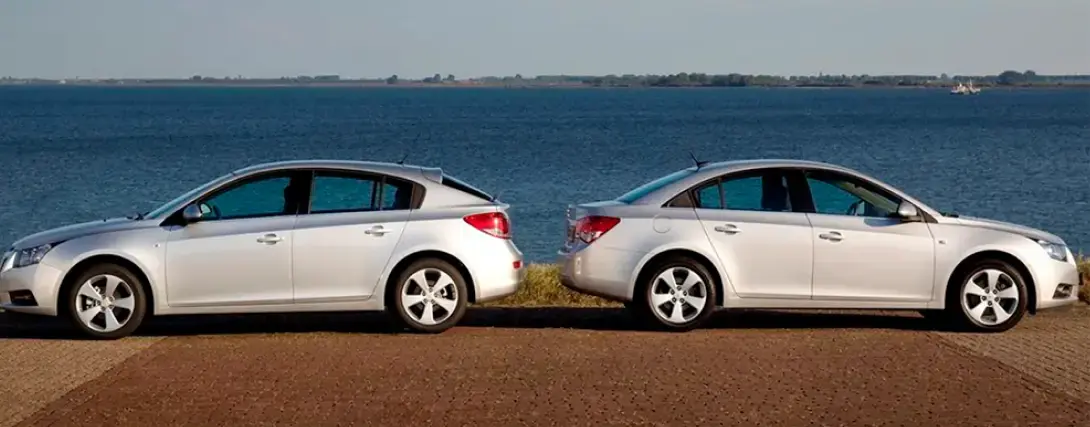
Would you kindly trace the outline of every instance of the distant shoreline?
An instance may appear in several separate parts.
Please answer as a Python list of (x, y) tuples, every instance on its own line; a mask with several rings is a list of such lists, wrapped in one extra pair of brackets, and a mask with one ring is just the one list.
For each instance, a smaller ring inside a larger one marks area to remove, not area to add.
[(1090, 88), (1090, 75), (1039, 75), (1032, 71), (1019, 72), (1007, 70), (997, 75), (968, 76), (958, 75), (841, 75), (791, 76), (731, 74), (681, 73), (665, 75), (584, 75), (494, 76), (457, 79), (453, 74), (444, 77), (439, 74), (421, 79), (406, 79), (395, 75), (385, 78), (346, 79), (338, 75), (294, 76), (274, 78), (214, 77), (196, 75), (189, 78), (108, 78), (98, 79), (84, 78), (62, 79), (0, 77), (0, 86), (22, 85), (46, 86), (209, 87), (346, 87), (369, 88), (389, 87), (402, 88), (682, 88), (762, 87), (773, 88), (952, 88), (960, 84), (969, 84), (982, 88)]
[[(576, 83), (545, 84), (537, 83), (456, 83), (439, 84), (433, 83), (402, 83), (390, 84), (379, 82), (340, 81), (336, 82), (256, 82), (234, 81), (204, 82), (174, 81), (117, 81), (45, 82), (8, 82), (0, 81), (0, 87), (106, 87), (213, 88), (367, 88), (372, 89), (385, 88), (452, 89), (481, 88), (502, 89), (689, 89), (697, 90), (706, 89), (766, 88), (773, 89), (949, 89), (954, 85), (950, 84), (880, 85), (875, 84), (861, 85), (814, 84), (776, 85), (717, 86), (705, 85), (599, 85)], [(1036, 89), (1090, 89), (1090, 82), (1059, 84), (989, 85), (977, 85), (977, 87), (993, 90)]]

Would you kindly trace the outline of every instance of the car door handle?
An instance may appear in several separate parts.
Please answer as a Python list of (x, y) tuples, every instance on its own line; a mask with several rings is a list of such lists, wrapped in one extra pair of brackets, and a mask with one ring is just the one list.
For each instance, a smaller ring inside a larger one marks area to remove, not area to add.
[(833, 231), (823, 233), (819, 235), (820, 238), (834, 242), (838, 242), (844, 239), (841, 233)]
[(275, 234), (270, 233), (258, 238), (256, 242), (267, 244), (275, 244), (283, 240), (283, 238)]
[(714, 231), (725, 233), (731, 235), (739, 233), (741, 231), (736, 225), (732, 224), (727, 224), (714, 227)]
[(391, 231), (387, 230), (380, 226), (375, 226), (367, 230), (365, 230), (365, 234), (372, 235), (380, 237)]

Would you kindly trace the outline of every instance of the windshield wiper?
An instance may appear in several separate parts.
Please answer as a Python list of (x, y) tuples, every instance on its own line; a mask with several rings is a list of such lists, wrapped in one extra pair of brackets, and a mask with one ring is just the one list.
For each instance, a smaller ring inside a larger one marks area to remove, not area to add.
[(132, 220), (141, 220), (145, 218), (146, 212), (144, 213), (136, 213), (132, 215), (125, 217)]
[(940, 212), (942, 215), (946, 217), (957, 218), (960, 216), (957, 212)]

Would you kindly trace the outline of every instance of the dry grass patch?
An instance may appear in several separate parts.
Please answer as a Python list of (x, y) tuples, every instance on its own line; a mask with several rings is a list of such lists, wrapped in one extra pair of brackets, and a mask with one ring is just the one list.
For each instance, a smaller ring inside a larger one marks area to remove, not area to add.
[(554, 264), (531, 264), (526, 266), (527, 272), (525, 280), (517, 293), (504, 299), (484, 304), (486, 306), (553, 306), (578, 307), (595, 307), (618, 306), (618, 304), (599, 298), (575, 292), (563, 286), (559, 279), (559, 266)]
[(1081, 278), (1081, 283), (1079, 297), (1083, 302), (1090, 304), (1090, 258), (1080, 255), (1078, 260), (1078, 264)]

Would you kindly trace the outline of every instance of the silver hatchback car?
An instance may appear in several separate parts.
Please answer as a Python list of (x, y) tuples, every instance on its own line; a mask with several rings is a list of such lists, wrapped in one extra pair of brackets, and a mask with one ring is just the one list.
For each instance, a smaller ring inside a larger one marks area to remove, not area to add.
[(754, 160), (701, 164), (658, 178), (613, 200), (578, 205), (568, 208), (568, 237), (560, 255), (562, 283), (575, 290), (623, 302), (644, 319), (671, 330), (687, 330), (697, 327), (718, 307), (751, 308), (896, 309), (919, 310), (927, 316), (973, 331), (1005, 331), (1019, 322), (1025, 312), (1075, 303), (1080, 282), (1074, 258), (1062, 239), (1054, 235), (1019, 225), (940, 213), (895, 188), (856, 171), (824, 163), (788, 160)]
[(92, 338), (115, 339), (130, 334), (150, 315), (367, 310), (387, 310), (412, 331), (439, 332), (457, 324), (468, 304), (501, 298), (515, 293), (523, 276), (522, 254), (511, 240), (508, 207), (482, 191), (435, 168), (371, 162), (341, 161), (293, 161), (258, 165), (235, 171), (205, 184), (146, 214), (74, 225), (43, 232), (18, 240), (0, 259), (0, 307), (12, 312), (69, 317), (77, 328)]

